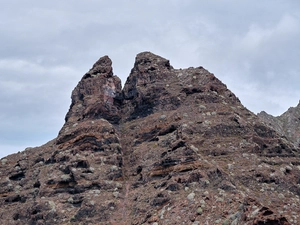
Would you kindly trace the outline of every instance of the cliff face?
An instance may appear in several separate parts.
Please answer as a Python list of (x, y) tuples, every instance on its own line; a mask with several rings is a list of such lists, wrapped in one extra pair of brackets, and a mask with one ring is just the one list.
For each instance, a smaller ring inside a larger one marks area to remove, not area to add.
[(270, 115), (263, 111), (257, 115), (268, 125), (274, 129), (280, 134), (285, 137), (295, 145), (295, 147), (300, 147), (300, 101), (299, 103), (296, 107), (292, 107), (287, 110), (286, 112), (281, 115), (277, 117)]
[(72, 102), (63, 127), (60, 131), (57, 138), (40, 147), (28, 149), (1, 159), (0, 168), (0, 220), (2, 224), (209, 224), (300, 224), (299, 212), (300, 208), (300, 170), (299, 149), (262, 122), (242, 105), (239, 100), (220, 80), (203, 68), (174, 69), (166, 59), (148, 52), (137, 54), (134, 66), (122, 90), (120, 79), (112, 74), (111, 60), (107, 56), (100, 58), (89, 72), (85, 74), (72, 93)]

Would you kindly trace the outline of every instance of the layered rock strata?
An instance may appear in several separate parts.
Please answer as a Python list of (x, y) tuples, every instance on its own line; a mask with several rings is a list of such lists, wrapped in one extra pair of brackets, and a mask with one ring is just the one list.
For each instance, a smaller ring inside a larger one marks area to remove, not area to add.
[(72, 93), (72, 102), (63, 127), (60, 131), (57, 138), (40, 147), (27, 149), (22, 152), (5, 157), (0, 161), (0, 220), (2, 224), (177, 224), (299, 224), (300, 200), (300, 170), (299, 149), (263, 122), (255, 115), (244, 107), (239, 100), (221, 81), (202, 67), (183, 69), (174, 69), (166, 59), (148, 52), (144, 52), (137, 55), (134, 66), (122, 90), (120, 79), (113, 75), (111, 60), (107, 56), (100, 58), (78, 84)]

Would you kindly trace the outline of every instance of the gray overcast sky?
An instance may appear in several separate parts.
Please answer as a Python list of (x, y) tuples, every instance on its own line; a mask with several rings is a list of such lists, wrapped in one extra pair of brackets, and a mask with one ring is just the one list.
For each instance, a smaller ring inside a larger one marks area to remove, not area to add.
[(273, 115), (279, 115), (290, 107), (298, 105), (300, 93), (299, 85), (300, 81), (300, 0), (264, 0), (260, 1), (246, 0), (107, 0), (53, 0), (49, 1), (31, 0), (0, 0), (0, 96), (0, 158), (8, 154), (23, 150), (27, 147), (39, 146), (56, 137), (64, 122), (64, 117), (69, 109), (71, 92), (81, 78), (99, 57), (109, 55), (113, 61), (114, 73), (120, 77), (124, 83), (133, 65), (136, 54), (143, 51), (150, 51), (170, 60), (174, 68), (181, 68), (202, 66), (213, 73), (235, 93), (246, 107), (255, 113), (264, 110)]

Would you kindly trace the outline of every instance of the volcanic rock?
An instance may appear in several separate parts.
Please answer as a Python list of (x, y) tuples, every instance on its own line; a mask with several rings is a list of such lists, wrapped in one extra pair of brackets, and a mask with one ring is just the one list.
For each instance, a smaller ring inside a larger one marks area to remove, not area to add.
[(296, 107), (290, 107), (286, 112), (279, 116), (275, 117), (269, 114), (264, 111), (260, 112), (258, 115), (264, 122), (290, 141), (297, 147), (300, 147), (300, 100), (299, 103)]
[(72, 93), (72, 102), (64, 125), (55, 139), (40, 147), (28, 149), (1, 159), (0, 166), (0, 220), (2, 224), (173, 224), (300, 224), (299, 212), (300, 208), (300, 171), (299, 148), (244, 107), (239, 100), (219, 79), (202, 67), (183, 69), (174, 69), (166, 59), (148, 52), (144, 52), (137, 55), (133, 68), (122, 90), (120, 79), (113, 75), (111, 60), (106, 56), (99, 59), (89, 72), (85, 74)]

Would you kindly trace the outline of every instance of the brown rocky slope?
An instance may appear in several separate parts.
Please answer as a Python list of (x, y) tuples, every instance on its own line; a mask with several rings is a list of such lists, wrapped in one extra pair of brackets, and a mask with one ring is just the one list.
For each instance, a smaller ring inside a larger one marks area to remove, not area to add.
[(212, 74), (202, 67), (183, 69), (174, 69), (166, 59), (148, 52), (144, 52), (137, 55), (134, 66), (122, 90), (120, 78), (113, 75), (111, 60), (106, 56), (99, 59), (89, 72), (85, 74), (72, 93), (72, 102), (63, 127), (60, 131), (57, 138), (40, 147), (27, 149), (22, 152), (4, 157), (0, 163), (0, 224), (160, 224), (220, 224), (224, 225), (251, 224), (261, 225), (300, 224), (300, 170), (299, 149), (271, 128), (267, 126), (241, 104), (238, 98), (220, 81)]

